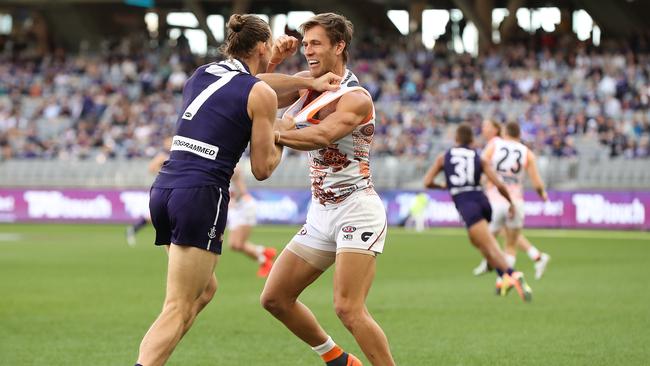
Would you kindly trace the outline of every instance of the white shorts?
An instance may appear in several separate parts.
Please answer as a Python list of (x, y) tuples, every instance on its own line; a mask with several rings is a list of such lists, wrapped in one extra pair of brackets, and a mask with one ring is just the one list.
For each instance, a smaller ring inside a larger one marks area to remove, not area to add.
[(257, 224), (256, 211), (256, 201), (252, 199), (246, 200), (239, 200), (231, 204), (228, 209), (227, 225), (228, 229), (234, 229), (240, 226), (254, 226)]
[(490, 232), (495, 233), (505, 227), (509, 229), (522, 229), (524, 225), (525, 214), (524, 209), (524, 201), (514, 201), (515, 211), (515, 215), (511, 218), (508, 217), (509, 204), (507, 201), (492, 203), (492, 216), (490, 224)]
[(293, 241), (316, 249), (333, 252), (343, 248), (366, 250), (378, 253), (383, 251), (387, 228), (387, 218), (384, 206), (379, 196), (375, 193), (367, 193), (362, 191), (354, 194), (338, 205), (330, 207), (326, 207), (316, 202), (312, 201), (309, 208), (305, 225), (293, 238)]

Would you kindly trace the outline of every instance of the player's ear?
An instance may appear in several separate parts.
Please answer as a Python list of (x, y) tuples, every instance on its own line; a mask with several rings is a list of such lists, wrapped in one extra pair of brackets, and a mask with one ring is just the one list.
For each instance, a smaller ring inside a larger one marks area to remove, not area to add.
[(258, 53), (260, 56), (264, 56), (266, 54), (267, 50), (267, 43), (265, 42), (258, 42), (257, 49), (258, 47)]
[(345, 41), (339, 41), (336, 47), (336, 55), (338, 56), (342, 54), (345, 49), (346, 45)]

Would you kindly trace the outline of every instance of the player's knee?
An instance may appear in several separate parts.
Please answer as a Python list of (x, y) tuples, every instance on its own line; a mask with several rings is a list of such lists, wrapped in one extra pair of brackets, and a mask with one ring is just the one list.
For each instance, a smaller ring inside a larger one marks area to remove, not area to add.
[(244, 246), (244, 242), (236, 238), (230, 238), (228, 242), (230, 248), (235, 251), (242, 251)]
[(352, 301), (348, 299), (335, 299), (334, 306), (335, 312), (337, 316), (341, 321), (347, 328), (352, 328), (356, 324), (363, 318), (364, 312), (364, 306), (357, 304)]
[(477, 238), (477, 236), (471, 233), (469, 235), (470, 242), (475, 248), (480, 249), (481, 247), (481, 240)]
[(217, 289), (217, 282), (215, 281), (210, 281), (208, 285), (204, 290), (198, 300), (202, 306), (206, 305), (212, 300), (216, 293)]
[(186, 299), (166, 299), (163, 309), (163, 313), (167, 315), (167, 317), (177, 319), (175, 318), (180, 318), (184, 324), (188, 323), (192, 318), (192, 309), (193, 305), (192, 302)]
[(260, 297), (260, 302), (263, 308), (275, 316), (279, 316), (285, 312), (289, 305), (289, 301), (288, 301), (277, 294), (267, 291), (263, 291)]

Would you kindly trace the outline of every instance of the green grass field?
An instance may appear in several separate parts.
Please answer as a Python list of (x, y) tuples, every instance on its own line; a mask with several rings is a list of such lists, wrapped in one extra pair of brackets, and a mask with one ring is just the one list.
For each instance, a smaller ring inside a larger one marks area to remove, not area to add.
[[(530, 240), (553, 256), (547, 275), (540, 282), (532, 279), (532, 265), (525, 255), (519, 254), (519, 267), (527, 273), (535, 294), (532, 304), (523, 304), (513, 291), (507, 299), (493, 295), (494, 276), (472, 277), (471, 270), (480, 258), (467, 242), (462, 230), (437, 228), (421, 235), (394, 228), (389, 231), (385, 252), (378, 260), (378, 274), (369, 298), (369, 308), (386, 332), (398, 365), (649, 365), (650, 350), (650, 232), (529, 231)], [(150, 245), (154, 231), (149, 227), (139, 234), (137, 247), (131, 248), (124, 243), (123, 226), (77, 225), (0, 225), (0, 365), (134, 365), (140, 340), (162, 305), (165, 274), (165, 252)], [(226, 248), (216, 271), (220, 286), (214, 301), (206, 308), (167, 364), (173, 365), (321, 365), (317, 356), (261, 308), (258, 298), (264, 281), (255, 277), (256, 264)], [(332, 309), (332, 274), (328, 272), (301, 297), (336, 341), (365, 360), (351, 336), (338, 321)], [(258, 227), (252, 240), (281, 248), (298, 227)]]

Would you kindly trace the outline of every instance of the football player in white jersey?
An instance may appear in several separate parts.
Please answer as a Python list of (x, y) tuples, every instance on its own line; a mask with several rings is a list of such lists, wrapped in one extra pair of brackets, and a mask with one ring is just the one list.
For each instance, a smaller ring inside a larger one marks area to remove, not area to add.
[[(543, 201), (549, 200), (537, 168), (536, 158), (533, 152), (520, 142), (520, 129), (518, 123), (512, 122), (507, 124), (503, 138), (499, 137), (500, 125), (490, 120), (485, 120), (481, 130), (488, 141), (482, 157), (491, 162), (492, 166), (508, 188), (517, 206), (516, 215), (508, 218), (508, 206), (498, 193), (493, 185), (488, 185), (488, 197), (493, 208), (493, 215), (490, 228), (495, 237), (500, 231), (505, 230), (506, 238), (505, 250), (509, 265), (514, 266), (516, 261), (516, 251), (517, 247), (526, 252), (535, 263), (535, 278), (540, 279), (543, 275), (550, 258), (549, 254), (541, 252), (525, 238), (522, 232), (524, 219), (523, 180), (526, 172), (531, 179), (533, 186)], [(488, 271), (487, 262), (483, 261), (474, 270), (474, 274), (479, 275)]]
[(248, 191), (243, 177), (241, 171), (240, 165), (237, 165), (231, 180), (230, 199), (228, 211), (227, 225), (228, 229), (228, 243), (230, 248), (235, 251), (240, 252), (250, 258), (258, 262), (259, 266), (257, 276), (263, 278), (267, 277), (273, 264), (273, 259), (276, 254), (276, 249), (272, 247), (266, 247), (250, 242), (249, 239), (252, 229), (257, 224), (256, 213), (256, 201)]
[[(284, 94), (278, 94), (279, 105), (290, 105), (283, 120), (293, 121), (298, 129), (276, 133), (276, 143), (298, 150), (308, 151), (312, 193), (312, 200), (305, 225), (293, 238), (279, 256), (270, 273), (261, 297), (262, 305), (298, 337), (313, 348), (328, 366), (362, 365), (360, 361), (337, 346), (323, 329), (307, 306), (298, 300), (299, 294), (334, 263), (334, 306), (337, 316), (351, 333), (372, 365), (394, 365), (387, 338), (366, 307), (365, 301), (374, 278), (376, 257), (383, 249), (387, 227), (386, 212), (381, 200), (374, 190), (370, 173), (369, 152), (374, 132), (374, 106), (369, 93), (359, 86), (358, 78), (345, 67), (352, 35), (352, 24), (344, 17), (330, 12), (314, 16), (301, 25), (303, 48), (310, 70), (297, 75), (319, 77), (331, 72), (341, 77), (338, 91), (318, 93), (311, 90), (289, 90)], [(278, 63), (295, 52), (300, 45), (297, 39), (286, 36), (276, 40), (271, 63)], [(262, 80), (274, 86), (274, 74), (261, 75)]]

